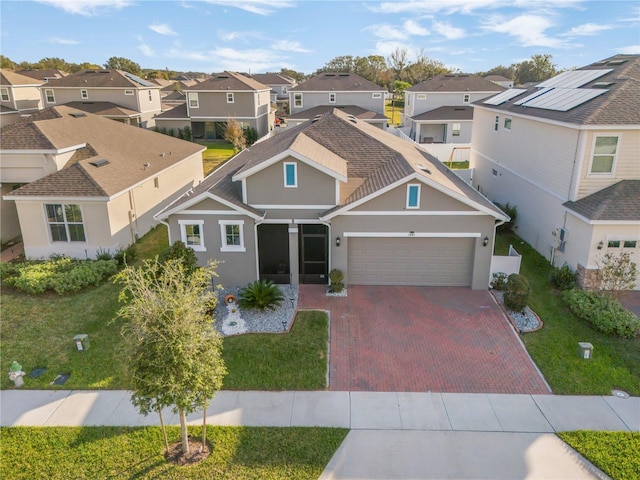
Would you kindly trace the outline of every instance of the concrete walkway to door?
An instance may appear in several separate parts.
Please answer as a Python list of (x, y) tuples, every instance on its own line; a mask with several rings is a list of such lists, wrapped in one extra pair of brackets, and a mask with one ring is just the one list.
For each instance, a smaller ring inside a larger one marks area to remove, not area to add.
[(370, 391), (533, 394), (550, 393), (549, 388), (509, 322), (491, 296), (487, 291), (474, 291), (467, 288), (427, 287), (349, 286), (347, 297), (326, 297), (324, 285), (301, 285), (298, 309), (323, 309), (331, 312), (329, 389), (335, 391)]

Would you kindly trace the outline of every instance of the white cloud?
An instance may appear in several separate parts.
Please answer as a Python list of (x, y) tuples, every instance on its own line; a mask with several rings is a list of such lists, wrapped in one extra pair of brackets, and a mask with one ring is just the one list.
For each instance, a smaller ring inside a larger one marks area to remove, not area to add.
[(640, 54), (640, 44), (638, 45), (631, 45), (624, 47), (614, 49), (616, 53), (625, 54)]
[(387, 57), (397, 49), (407, 48), (407, 51), (410, 52), (416, 50), (411, 46), (407, 45), (406, 42), (401, 42), (390, 40), (392, 41), (380, 41), (376, 43), (375, 51), (373, 52), (375, 55), (379, 55)]
[(53, 44), (68, 45), (76, 45), (81, 43), (77, 40), (64, 38), (55, 37), (51, 37), (53, 38), (49, 38), (48, 42)]
[(484, 30), (497, 33), (503, 33), (514, 37), (518, 39), (523, 47), (535, 46), (550, 47), (560, 47), (565, 46), (564, 42), (546, 35), (545, 31), (554, 25), (548, 18), (537, 15), (527, 14), (523, 14), (508, 20), (502, 17), (496, 16), (489, 18), (483, 26)]
[(443, 22), (434, 22), (432, 25), (433, 30), (439, 34), (443, 36), (448, 40), (454, 40), (466, 37), (465, 36), (465, 32), (463, 29), (455, 27), (447, 23)]
[(154, 50), (145, 43), (143, 38), (140, 36), (138, 36), (137, 39), (140, 43), (138, 46), (138, 48), (145, 56), (150, 57), (154, 57), (156, 56)]
[(429, 35), (429, 31), (423, 27), (413, 20), (407, 20), (404, 24), (405, 29), (409, 34), (419, 36), (424, 36)]
[(235, 41), (241, 41), (244, 43), (248, 43), (248, 40), (252, 39), (265, 40), (265, 36), (261, 33), (256, 31), (244, 31), (228, 32), (218, 30), (217, 34), (220, 39), (226, 42)]
[(370, 7), (372, 11), (379, 13), (412, 13), (416, 15), (420, 15), (425, 13), (444, 12), (449, 14), (458, 12), (461, 13), (470, 13), (475, 10), (496, 8), (505, 6), (505, 0), (448, 0), (444, 1), (424, 0), (408, 0), (410, 1), (388, 2), (383, 2), (376, 6)]
[(167, 24), (163, 24), (155, 23), (147, 27), (151, 30), (161, 35), (167, 35), (174, 36), (178, 34)]
[(372, 33), (376, 36), (380, 38), (385, 39), (385, 41), (398, 40), (402, 40), (407, 38), (407, 33), (403, 30), (396, 26), (387, 24), (377, 24), (365, 28), (364, 30)]
[(274, 13), (277, 9), (286, 8), (294, 7), (294, 2), (287, 0), (203, 0), (204, 2), (227, 7), (234, 7), (256, 14), (265, 16)]
[(255, 49), (241, 50), (230, 48), (216, 48), (212, 53), (213, 57), (218, 61), (219, 67), (218, 69), (236, 71), (245, 71), (249, 70), (253, 72), (266, 70), (279, 67), (283, 61), (282, 54), (266, 49)]
[(279, 40), (274, 43), (271, 47), (272, 49), (280, 51), (289, 51), (299, 53), (309, 53), (310, 50), (303, 48), (300, 42), (295, 41), (283, 40)]
[(461, 48), (463, 49), (458, 49), (450, 51), (450, 55), (467, 55), (475, 53), (475, 49), (471, 48)]
[(574, 37), (572, 36), (585, 36), (594, 35), (599, 32), (612, 29), (614, 26), (610, 24), (603, 24), (587, 23), (572, 28), (562, 36)]
[(68, 13), (89, 16), (94, 16), (109, 10), (119, 10), (128, 6), (132, 5), (133, 2), (129, 0), (35, 0), (41, 3), (57, 8), (61, 9)]

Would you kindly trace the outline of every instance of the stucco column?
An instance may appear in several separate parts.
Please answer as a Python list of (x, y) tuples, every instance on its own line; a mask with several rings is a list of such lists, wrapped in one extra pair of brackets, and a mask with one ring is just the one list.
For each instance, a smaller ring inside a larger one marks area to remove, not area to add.
[(288, 229), (289, 237), (289, 262), (290, 270), (291, 284), (295, 285), (299, 285), (299, 264), (298, 241), (298, 228), (299, 228), (297, 224), (291, 224)]

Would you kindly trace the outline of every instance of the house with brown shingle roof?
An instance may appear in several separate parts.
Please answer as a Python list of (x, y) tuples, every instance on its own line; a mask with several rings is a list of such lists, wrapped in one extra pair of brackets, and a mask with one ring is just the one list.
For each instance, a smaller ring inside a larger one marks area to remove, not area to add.
[(186, 95), (186, 103), (164, 112), (156, 117), (156, 125), (160, 128), (179, 130), (190, 126), (194, 140), (212, 141), (224, 139), (224, 132), (228, 121), (234, 119), (244, 128), (254, 128), (260, 138), (273, 130), (275, 117), (270, 104), (270, 88), (247, 76), (234, 72), (225, 71), (211, 76), (205, 80), (184, 88), (182, 92)]
[(170, 242), (181, 240), (194, 249), (201, 264), (211, 259), (219, 260), (219, 281), (226, 287), (241, 286), (258, 279), (272, 280), (278, 283), (326, 283), (330, 269), (341, 269), (348, 285), (405, 285), (458, 286), (485, 290), (489, 284), (495, 226), (509, 219), (504, 213), (439, 161), (413, 144), (336, 108), (297, 126), (291, 127), (244, 150), (214, 171), (192, 190), (156, 214), (157, 220), (168, 223)]
[[(51, 79), (41, 87), (42, 102), (45, 107), (73, 103), (73, 107), (87, 112), (100, 114), (100, 108), (107, 104), (111, 107), (103, 109), (109, 113), (105, 117), (124, 123), (151, 129), (155, 124), (155, 116), (161, 112), (160, 88), (158, 84), (143, 79), (125, 71), (114, 69), (103, 69), (101, 70), (83, 70), (61, 78)], [(133, 116), (129, 112), (136, 112)]]
[(338, 107), (355, 106), (383, 115), (385, 111), (385, 89), (354, 73), (342, 72), (323, 72), (301, 83), (293, 88), (289, 89), (290, 114), (294, 115), (304, 111), (321, 106)]
[(253, 79), (271, 88), (271, 102), (276, 105), (279, 114), (287, 114), (289, 111), (288, 104), (289, 106), (289, 90), (295, 87), (297, 84), (296, 80), (287, 75), (279, 73), (263, 73), (250, 75)]
[(26, 113), (31, 113), (40, 109), (42, 106), (39, 87), (43, 82), (10, 70), (4, 68), (0, 70), (0, 127), (7, 125), (19, 119), (21, 114)]
[(204, 147), (168, 136), (106, 119), (65, 105), (49, 108), (2, 128), (0, 179), (2, 183), (2, 242), (21, 234), (27, 258), (48, 257), (52, 254), (63, 254), (79, 258), (94, 258), (98, 250), (116, 251), (133, 243), (156, 224), (153, 213), (173, 201), (203, 179), (202, 154)]
[(561, 266), (566, 263), (580, 274), (582, 286), (593, 287), (597, 270), (605, 254), (628, 252), (636, 263), (640, 257), (640, 55), (616, 55), (575, 70), (565, 72), (528, 88), (514, 88), (474, 104), (473, 136), (470, 165), (473, 169), (473, 184), (493, 200), (517, 206), (517, 232), (554, 265)]
[(476, 75), (456, 73), (458, 74), (440, 74), (405, 90), (405, 103), (402, 117), (403, 131), (413, 140), (421, 144), (432, 154), (442, 161), (466, 161), (469, 157), (469, 147), (471, 140), (473, 112), (472, 103), (502, 91), (504, 88)]

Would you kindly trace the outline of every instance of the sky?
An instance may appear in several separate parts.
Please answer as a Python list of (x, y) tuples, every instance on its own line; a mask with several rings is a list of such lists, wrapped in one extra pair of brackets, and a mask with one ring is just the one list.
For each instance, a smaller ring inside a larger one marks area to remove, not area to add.
[(573, 0), (417, 0), (403, 1), (297, 0), (38, 0), (1, 0), (0, 5), (0, 53), (17, 63), (24, 61), (34, 62), (45, 57), (59, 57), (71, 63), (87, 62), (102, 65), (112, 56), (129, 58), (146, 68), (212, 73), (226, 70), (259, 73), (287, 68), (310, 74), (338, 55), (358, 56), (381, 55), (387, 58), (397, 47), (406, 48), (410, 62), (420, 50), (428, 57), (458, 71), (472, 73), (523, 61), (535, 54), (551, 54), (559, 69), (579, 67), (619, 53), (640, 54), (640, 2), (636, 0), (610, 1)]

